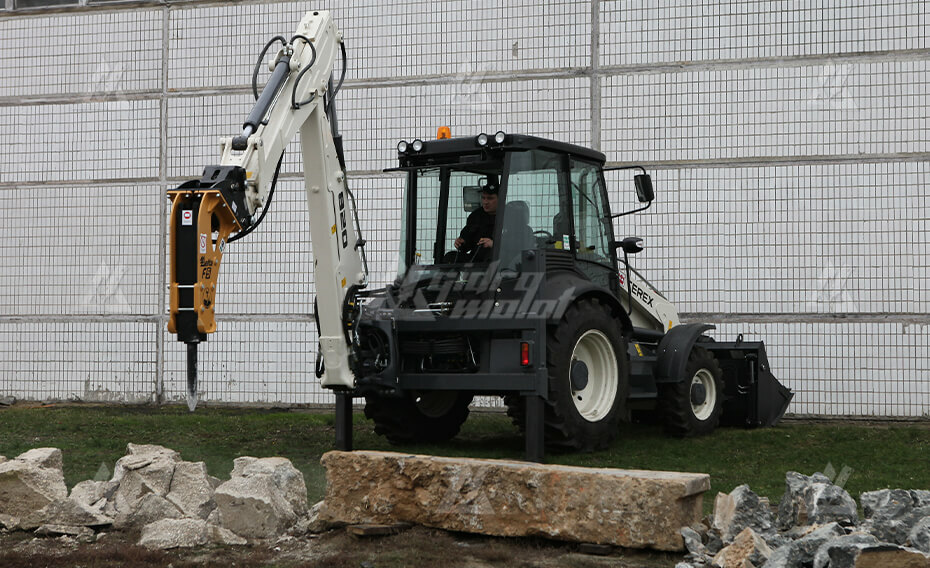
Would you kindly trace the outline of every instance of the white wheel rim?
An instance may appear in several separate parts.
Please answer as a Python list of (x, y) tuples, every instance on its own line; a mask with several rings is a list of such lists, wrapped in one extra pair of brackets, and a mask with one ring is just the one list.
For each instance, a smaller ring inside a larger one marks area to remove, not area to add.
[[(582, 361), (588, 368), (588, 383), (582, 390), (572, 390), (572, 399), (579, 414), (588, 422), (597, 422), (607, 416), (613, 407), (617, 394), (619, 382), (619, 370), (613, 346), (605, 334), (597, 330), (589, 330), (579, 338), (573, 351), (571, 361)], [(571, 385), (570, 373), (571, 365), (569, 365), (569, 384)]]
[[(703, 368), (698, 370), (692, 378), (691, 385), (692, 390), (697, 385), (702, 385), (705, 391), (705, 396), (704, 401), (700, 404), (691, 403), (692, 412), (697, 419), (702, 421), (710, 418), (713, 413), (716, 403), (717, 398), (716, 383), (714, 376), (709, 370)], [(690, 390), (689, 392), (689, 401), (690, 399)]]
[(457, 398), (457, 391), (428, 391), (426, 392), (415, 393), (414, 398), (415, 403), (419, 411), (424, 415), (430, 418), (440, 418), (449, 412), (453, 407)]

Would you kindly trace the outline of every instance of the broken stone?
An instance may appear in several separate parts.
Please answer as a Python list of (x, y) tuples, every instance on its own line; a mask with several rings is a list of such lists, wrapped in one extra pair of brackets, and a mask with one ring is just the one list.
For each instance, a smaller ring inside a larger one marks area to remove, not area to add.
[(16, 517), (21, 519), (46, 506), (54, 500), (67, 498), (67, 493), (61, 465), (61, 451), (55, 448), (41, 448), (26, 452), (14, 459), (0, 463), (0, 514)]
[(321, 460), (327, 471), (327, 488), (323, 516), (331, 521), (351, 524), (408, 522), (447, 530), (503, 536), (540, 536), (561, 540), (664, 550), (682, 550), (685, 544), (679, 529), (701, 520), (703, 492), (709, 490), (709, 475), (698, 474), (586, 468), (499, 460), (422, 456), (370, 451), (346, 452), (327, 452)]
[(878, 545), (879, 541), (871, 534), (860, 532), (855, 532), (847, 535), (828, 540), (819, 547), (814, 557), (813, 568), (839, 568), (854, 567), (856, 559), (863, 548)]
[(40, 522), (51, 525), (60, 526), (104, 527), (113, 524), (113, 519), (103, 515), (97, 511), (75, 500), (68, 498), (56, 500), (37, 512)]
[(304, 536), (310, 534), (318, 534), (336, 528), (341, 528), (345, 524), (335, 524), (330, 522), (321, 515), (324, 507), (324, 502), (320, 501), (311, 507), (307, 514), (299, 518), (289, 531), (289, 534), (295, 536)]
[(61, 449), (55, 448), (35, 448), (20, 455), (15, 459), (34, 464), (40, 468), (60, 470), (63, 468), (63, 462)]
[(756, 533), (766, 535), (774, 535), (773, 516), (767, 500), (762, 499), (750, 489), (748, 485), (739, 485), (729, 495), (720, 493), (715, 498), (713, 527), (719, 534), (724, 543), (732, 543), (736, 536), (748, 528), (752, 528)]
[(139, 545), (152, 549), (190, 548), (204, 546), (209, 544), (240, 545), (248, 544), (245, 540), (225, 529), (212, 525), (201, 519), (164, 519), (145, 526), (142, 531)]
[(90, 542), (95, 540), (95, 532), (91, 529), (85, 526), (64, 525), (54, 524), (45, 524), (35, 530), (35, 534), (41, 536), (49, 536), (54, 537), (67, 536), (72, 537), (81, 542)]
[(825, 525), (815, 526), (805, 526), (800, 530), (794, 529), (787, 534), (797, 539), (775, 549), (763, 568), (794, 568), (800, 566), (809, 566), (812, 562), (817, 551), (825, 542), (846, 534), (845, 528), (834, 522)]
[(926, 553), (930, 553), (930, 516), (923, 518), (914, 525), (908, 536), (907, 543), (914, 548)]
[(752, 566), (762, 566), (771, 555), (772, 551), (763, 538), (751, 528), (747, 527), (736, 536), (731, 544), (720, 551), (713, 559), (714, 565), (724, 568), (743, 568), (748, 564)]
[(180, 510), (186, 516), (195, 518), (206, 519), (216, 506), (213, 496), (214, 492), (210, 477), (203, 462), (192, 463), (181, 461), (175, 467), (169, 490), (166, 498)]
[(114, 494), (119, 485), (112, 482), (86, 480), (78, 483), (72, 489), (69, 498), (94, 509), (101, 508), (103, 503)]
[(680, 532), (684, 540), (684, 544), (686, 549), (689, 553), (698, 557), (702, 557), (707, 555), (707, 551), (702, 542), (701, 536), (697, 531), (690, 527), (683, 527)]
[(217, 508), (219, 524), (241, 536), (252, 538), (271, 538), (283, 533), (295, 523), (298, 518), (280, 490), (275, 484), (271, 476), (254, 475), (249, 477), (235, 477), (224, 483), (216, 490), (214, 497)]
[(149, 493), (142, 498), (134, 509), (128, 513), (121, 513), (116, 519), (114, 524), (117, 528), (142, 527), (162, 519), (178, 519), (184, 516), (182, 512), (173, 504), (165, 498), (155, 494)]
[(930, 515), (930, 492), (915, 490), (885, 490), (863, 493), (860, 498), (867, 521), (863, 525), (862, 529), (872, 534), (881, 541), (897, 544), (905, 544), (912, 529), (921, 519)]
[(816, 473), (810, 477), (794, 472), (788, 472), (786, 476), (786, 489), (778, 509), (777, 521), (779, 529), (786, 530), (799, 525), (825, 524), (831, 522), (837, 522), (843, 525), (856, 525), (858, 521), (857, 505), (845, 490), (835, 485), (824, 474)]
[(302, 473), (293, 466), (289, 459), (279, 457), (263, 458), (241, 457), (234, 460), (234, 468), (231, 474), (231, 478), (240, 477), (248, 478), (254, 476), (271, 476), (274, 483), (288, 502), (296, 515), (303, 515), (308, 511), (307, 492), (305, 483)]
[(181, 461), (178, 452), (159, 446), (151, 445), (137, 445), (129, 443), (128, 447), (129, 455), (120, 458), (116, 463), (112, 481), (120, 484), (112, 499), (116, 511), (123, 516), (131, 514), (144, 496), (150, 493), (163, 497), (169, 492), (175, 466)]

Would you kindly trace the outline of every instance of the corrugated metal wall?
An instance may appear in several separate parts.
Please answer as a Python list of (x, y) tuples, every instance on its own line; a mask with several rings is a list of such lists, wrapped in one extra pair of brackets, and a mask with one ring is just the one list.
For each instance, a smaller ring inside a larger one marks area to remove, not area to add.
[[(184, 391), (184, 351), (166, 331), (166, 190), (218, 159), (218, 137), (234, 134), (251, 105), (249, 83), (253, 60), (268, 37), (291, 33), (306, 9), (331, 9), (346, 38), (351, 63), (339, 104), (351, 181), (358, 197), (376, 283), (393, 277), (402, 182), (379, 172), (393, 164), (396, 140), (432, 137), (440, 124), (459, 136), (499, 130), (528, 133), (601, 148), (614, 163), (640, 162), (653, 171), (659, 198), (653, 209), (617, 224), (619, 233), (645, 236), (649, 249), (636, 259), (652, 282), (678, 305), (686, 318), (718, 324), (718, 337), (765, 338), (776, 374), (798, 393), (791, 410), (800, 414), (918, 416), (930, 413), (930, 351), (926, 187), (930, 159), (928, 121), (929, 5), (917, 1), (821, 2), (800, 0), (692, 2), (566, 0), (491, 2), (256, 2), (93, 5), (49, 12), (0, 10), (0, 193), (0, 394), (19, 398), (123, 401), (180, 400)], [(287, 153), (278, 199), (261, 231), (229, 248), (224, 259), (219, 308), (221, 330), (201, 350), (201, 375), (207, 401), (297, 404), (329, 402), (311, 374), (315, 350), (312, 259), (295, 142)], [(631, 203), (631, 191), (624, 179), (611, 176), (615, 208)]]

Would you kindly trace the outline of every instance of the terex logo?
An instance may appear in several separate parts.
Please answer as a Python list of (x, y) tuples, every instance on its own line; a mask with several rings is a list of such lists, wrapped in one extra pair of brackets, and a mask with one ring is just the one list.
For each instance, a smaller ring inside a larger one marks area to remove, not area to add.
[(631, 294), (641, 300), (643, 304), (652, 307), (654, 298), (650, 295), (643, 289), (635, 284), (631, 282)]

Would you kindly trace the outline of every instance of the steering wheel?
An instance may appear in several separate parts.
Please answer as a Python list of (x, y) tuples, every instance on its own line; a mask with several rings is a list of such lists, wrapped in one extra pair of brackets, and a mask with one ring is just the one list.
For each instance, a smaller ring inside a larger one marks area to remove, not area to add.
[(553, 236), (551, 232), (544, 230), (537, 230), (532, 232), (534, 236), (539, 235), (541, 235), (546, 236), (552, 238)]

